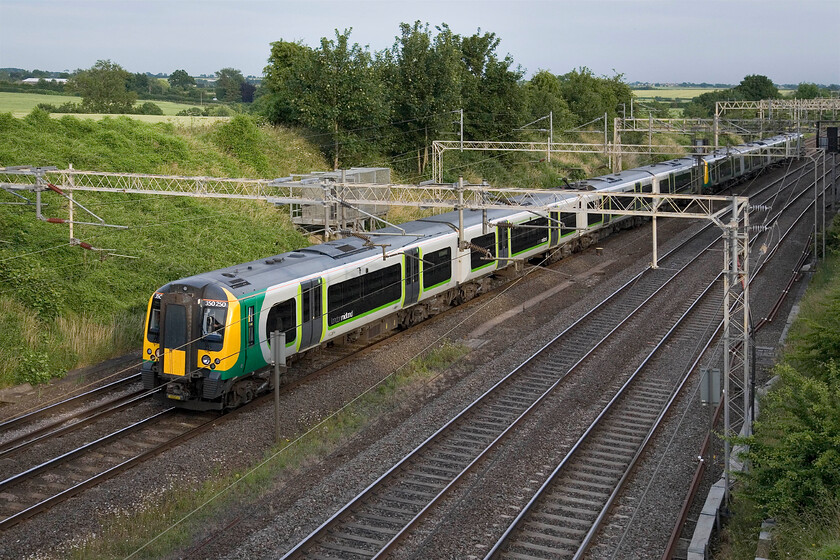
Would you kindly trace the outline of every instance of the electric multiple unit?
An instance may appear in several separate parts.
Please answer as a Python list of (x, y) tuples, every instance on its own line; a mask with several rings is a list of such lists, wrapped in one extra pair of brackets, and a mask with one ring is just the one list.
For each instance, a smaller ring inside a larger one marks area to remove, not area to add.
[[(546, 191), (547, 210), (463, 211), (463, 237), (469, 248), (458, 249), (459, 213), (452, 212), (377, 230), (377, 248), (354, 236), (174, 281), (158, 289), (149, 300), (144, 342), (143, 382), (147, 390), (164, 384), (163, 396), (181, 406), (194, 409), (221, 409), (239, 406), (269, 387), (272, 331), (285, 334), (285, 355), (293, 359), (320, 345), (376, 337), (390, 330), (411, 326), (443, 310), (473, 297), (488, 288), (490, 275), (516, 261), (554, 252), (566, 253), (589, 244), (628, 218), (582, 211), (581, 204), (594, 205), (596, 200)], [(711, 192), (797, 154), (799, 135), (787, 134), (705, 155), (699, 163), (692, 156), (589, 179), (576, 186), (585, 191), (655, 193), (696, 191)]]

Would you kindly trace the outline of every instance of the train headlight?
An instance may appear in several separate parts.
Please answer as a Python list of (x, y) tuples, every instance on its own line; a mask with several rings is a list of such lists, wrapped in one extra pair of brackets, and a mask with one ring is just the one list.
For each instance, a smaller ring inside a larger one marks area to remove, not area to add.
[(203, 365), (207, 366), (211, 364), (211, 360), (210, 356), (205, 354), (206, 355), (202, 356), (201, 361)]
[(157, 348), (154, 353), (155, 357), (160, 358), (161, 356), (161, 349), (159, 348)]
[(151, 348), (147, 348), (147, 355), (151, 356), (152, 355), (152, 351)]

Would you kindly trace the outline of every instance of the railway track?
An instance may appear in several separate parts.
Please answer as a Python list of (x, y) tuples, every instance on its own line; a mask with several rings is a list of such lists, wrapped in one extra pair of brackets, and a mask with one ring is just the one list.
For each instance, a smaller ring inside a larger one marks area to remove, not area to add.
[[(720, 236), (713, 232), (711, 242), (707, 239), (709, 228), (704, 228), (680, 247), (695, 244), (692, 258), (685, 258), (675, 249), (662, 259), (663, 268), (643, 271), (561, 334), (534, 356), (469, 406), (287, 553), (283, 558), (377, 558), (385, 555), (423, 518), (430, 509), (509, 434), (583, 362), (624, 323), (656, 297), (664, 285), (672, 282), (691, 267)], [(658, 403), (671, 394), (654, 385), (648, 387), (652, 393), (660, 393), (654, 401)], [(714, 308), (714, 302), (702, 304)], [(649, 412), (636, 412), (649, 417)]]
[[(0, 532), (141, 463), (146, 460), (206, 431), (216, 424), (268, 402), (274, 395), (268, 394), (224, 415), (217, 412), (196, 413), (150, 403), (151, 413), (138, 420), (111, 420), (120, 427), (95, 437), (80, 433), (75, 437), (90, 439), (83, 444), (53, 454), (48, 460), (34, 462), (24, 456), (27, 452), (51, 445), (61, 447), (66, 437), (119, 414), (130, 415), (139, 405), (151, 401), (160, 388), (145, 392), (132, 386), (140, 384), (140, 375), (136, 374), (3, 422), (0, 426), (0, 463), (4, 475), (0, 482)], [(289, 391), (320, 376), (366, 352), (375, 350), (384, 335), (367, 344), (352, 344), (323, 349), (313, 353), (296, 368), (296, 375), (281, 386), (281, 392)]]
[(208, 429), (219, 417), (218, 413), (192, 414), (178, 411), (173, 408), (167, 408), (55, 457), (0, 480), (0, 530), (5, 529), (83, 491), (111, 477)]
[[(710, 292), (717, 279), (706, 288), (704, 301), (698, 300), (678, 322), (587, 429), (526, 505), (486, 556), (485, 560), (507, 559), (520, 560), (547, 558), (582, 558), (606, 518), (610, 509), (659, 426), (722, 327), (722, 320), (718, 319), (722, 298), (719, 292)], [(814, 203), (793, 218), (769, 255), (754, 272), (751, 283)], [(804, 190), (787, 201), (784, 207), (768, 218), (767, 223), (775, 223), (808, 192)], [(667, 379), (668, 370), (684, 373)], [(660, 351), (666, 339), (674, 346)], [(757, 243), (760, 238), (754, 237), (751, 244)], [(704, 341), (701, 349), (696, 343)], [(694, 352), (684, 352), (692, 347)]]
[[(148, 437), (141, 434), (154, 431), (153, 426), (162, 423), (172, 424), (172, 410), (165, 410), (153, 416), (69, 452), (0, 481), (0, 493), (9, 496), (8, 504), (0, 502), (0, 529), (4, 529), (112, 476), (205, 430), (213, 423), (214, 418), (193, 418), (199, 423), (183, 422), (185, 431), (170, 438)], [(101, 402), (79, 414), (71, 414), (67, 417), (72, 423), (67, 425), (67, 419), (42, 424), (44, 416), (63, 411), (62, 415), (86, 399), (102, 399), (106, 388), (102, 388), (0, 424), (0, 433), (10, 433), (14, 430), (23, 430), (27, 424), (38, 427), (22, 435), (7, 439), (0, 444), (0, 458), (50, 438), (61, 436), (115, 412), (127, 409), (139, 400), (148, 398), (149, 392), (135, 391)], [(110, 384), (110, 390), (125, 387), (138, 380), (136, 375)], [(97, 473), (93, 473), (98, 467), (85, 463), (85, 455), (93, 456), (103, 468)], [(47, 495), (42, 491), (46, 488), (58, 490), (54, 495)], [(124, 450), (133, 446), (137, 452), (132, 457)], [(23, 496), (33, 497), (35, 503), (28, 505), (32, 500), (27, 501)], [(121, 452), (111, 453), (112, 445)], [(120, 439), (131, 444), (119, 445)], [(125, 440), (130, 434), (137, 439)], [(164, 443), (153, 439), (168, 439)], [(58, 482), (62, 478), (66, 478), (66, 482)], [(85, 478), (82, 473), (92, 475)], [(65, 477), (63, 471), (70, 473)]]
[[(95, 413), (97, 408), (103, 409), (131, 397), (139, 395), (141, 391), (131, 391), (131, 385), (140, 383), (140, 373), (135, 373), (102, 386), (25, 413), (18, 416), (0, 421), (0, 445), (5, 445), (8, 440), (5, 436), (19, 432), (25, 432), (30, 434), (46, 432), (60, 425), (67, 419), (74, 419), (88, 412)], [(44, 422), (46, 417), (50, 417), (48, 421)], [(108, 397), (113, 394), (117, 397)]]

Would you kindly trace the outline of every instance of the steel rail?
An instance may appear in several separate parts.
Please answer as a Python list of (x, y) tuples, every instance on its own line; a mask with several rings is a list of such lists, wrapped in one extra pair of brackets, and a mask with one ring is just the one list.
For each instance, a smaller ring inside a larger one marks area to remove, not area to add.
[(125, 384), (138, 381), (140, 380), (140, 374), (138, 373), (125, 378), (111, 382), (102, 386), (44, 407), (4, 421), (0, 423), (0, 431), (5, 431), (11, 429), (24, 422), (32, 420), (52, 412), (61, 407), (66, 406), (80, 400), (110, 391), (119, 386)]
[[(635, 382), (648, 363), (670, 338), (675, 331), (700, 302), (703, 297), (709, 293), (722, 275), (720, 272), (668, 331), (610, 400), (566, 454), (560, 463), (555, 468), (505, 531), (485, 557), (485, 560), (496, 558), (501, 554), (501, 547), (506, 545), (508, 540), (537, 503), (554, 483), (557, 477), (581, 448), (588, 443), (590, 435), (598, 428), (605, 417), (612, 412), (613, 408)], [(650, 439), (651, 431), (657, 426), (656, 422), (645, 438), (634, 456), (634, 461), (641, 454), (641, 449)], [(615, 488), (610, 496), (611, 500), (618, 494)], [(707, 342), (700, 354), (708, 348), (710, 342)], [(700, 356), (695, 359), (694, 365), (699, 362)], [(598, 521), (603, 518), (603, 510), (599, 516)], [(713, 336), (718, 333), (719, 327), (713, 332)], [(675, 395), (672, 390), (670, 403)], [(627, 473), (620, 479), (625, 481)], [(659, 420), (663, 417), (660, 411)], [(690, 371), (684, 375), (686, 379)], [(684, 381), (678, 387), (683, 386)]]
[(78, 421), (62, 427), (57, 427), (67, 423), (70, 419), (56, 422), (0, 444), (0, 458), (9, 453), (21, 450), (31, 445), (49, 438), (61, 436), (76, 430), (119, 411), (123, 410), (160, 391), (160, 387), (146, 391), (142, 390), (113, 400), (91, 409), (83, 411), (89, 415)]
[[(662, 556), (662, 560), (670, 560), (675, 552), (689, 512), (690, 507), (699, 488), (706, 466), (704, 458), (710, 441), (711, 431), (705, 437), (698, 456), (699, 461), (687, 493), (668, 542)], [(787, 283), (771, 309), (764, 318), (754, 325), (753, 332), (758, 332), (765, 326), (772, 322), (789, 294), (792, 287), (801, 272), (802, 267), (811, 255), (810, 244), (814, 240), (812, 232), (806, 241), (799, 259), (793, 268)], [(798, 216), (794, 223), (779, 240), (777, 247), (787, 236), (793, 228), (811, 208), (810, 203), (802, 214)], [(712, 426), (715, 425), (722, 410), (722, 401), (716, 409), (712, 421)], [(805, 188), (802, 193), (808, 192), (809, 188)], [(766, 263), (771, 259), (767, 258), (762, 265)]]
[[(434, 442), (441, 438), (460, 420), (473, 412), (491, 396), (495, 396), (501, 387), (506, 384), (521, 370), (543, 356), (544, 352), (636, 282), (639, 278), (653, 269), (646, 268), (629, 280), (596, 306), (564, 330), (524, 362), (499, 381), (423, 442), (300, 542), (283, 556), (283, 560), (301, 557), (306, 548), (317, 545), (318, 536), (334, 528), (356, 507), (360, 505), (382, 487), (384, 483), (399, 473)], [(389, 551), (406, 533), (408, 529), (419, 521), (442, 496), (488, 452), (524, 418), (570, 373), (577, 367), (636, 313), (699, 258), (707, 253), (708, 249), (719, 241), (720, 236), (716, 236), (714, 240), (707, 245), (679, 270), (670, 277), (641, 303), (636, 308), (580, 358), (540, 396), (534, 401), (476, 456), (455, 476), (406, 524), (372, 557), (377, 558)], [(703, 228), (692, 236), (664, 255), (663, 259), (672, 255), (688, 243), (699, 237), (707, 228)]]
[(144, 419), (133, 423), (119, 430), (90, 442), (26, 470), (0, 481), (0, 491), (28, 479), (45, 470), (56, 466), (68, 460), (79, 456), (79, 455), (108, 443), (146, 426), (148, 424), (165, 416), (170, 416), (176, 411), (175, 407), (171, 407)]
[[(706, 462), (704, 458), (707, 452), (711, 438), (711, 431), (704, 438), (698, 457), (698, 463), (687, 493), (668, 542), (662, 556), (662, 560), (670, 560), (675, 552), (678, 543), (692, 503), (697, 492), (706, 468)], [(767, 318), (762, 319), (753, 327), (753, 332), (757, 332), (772, 320), (786, 298), (792, 285), (800, 273), (802, 266), (810, 255), (810, 240), (814, 238), (811, 234), (799, 260), (793, 270), (788, 283), (782, 291)], [(716, 424), (722, 411), (724, 401), (721, 401), (716, 408), (711, 421), (712, 427)]]
[[(46, 510), (55, 505), (77, 494), (127, 470), (140, 463), (206, 431), (220, 419), (225, 417), (216, 417), (206, 421), (173, 438), (155, 447), (134, 456), (62, 491), (0, 521), (0, 530), (4, 530), (20, 522)], [(169, 409), (159, 414), (163, 414), (175, 409)]]
[[(569, 462), (577, 451), (585, 444), (589, 443), (589, 437), (614, 405), (637, 376), (703, 296), (709, 292), (721, 275), (719, 274), (707, 287), (704, 291), (658, 344), (596, 418), (515, 519), (486, 556), (485, 560), (499, 557), (502, 548), (523, 523), (536, 503), (540, 501), (547, 491), (555, 482), (560, 472)], [(629, 477), (653, 436), (695, 369), (722, 327), (721, 321), (684, 375), (646, 434), (594, 521), (585, 535), (574, 556), (577, 560), (585, 553), (612, 505)], [(778, 218), (783, 212), (799, 199), (798, 195), (790, 200), (774, 219)], [(751, 283), (756, 278), (755, 274), (750, 280)], [(800, 177), (794, 183), (799, 183)]]

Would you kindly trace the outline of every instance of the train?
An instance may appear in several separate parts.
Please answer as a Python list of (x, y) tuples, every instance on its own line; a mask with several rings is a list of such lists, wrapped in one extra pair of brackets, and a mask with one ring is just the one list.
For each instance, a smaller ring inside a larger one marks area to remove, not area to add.
[[(407, 328), (489, 290), (492, 277), (531, 258), (561, 258), (622, 227), (628, 227), (641, 218), (583, 211), (583, 204), (594, 205), (584, 194), (591, 191), (649, 193), (680, 192), (716, 192), (786, 158), (799, 156), (801, 134), (784, 134), (707, 154), (676, 159), (588, 179), (570, 186), (581, 191), (582, 196), (551, 194), (552, 205), (533, 210), (517, 209), (467, 210), (444, 213), (376, 230), (376, 245), (363, 235), (351, 236), (173, 281), (153, 292), (148, 303), (143, 344), (142, 380), (145, 390), (159, 388), (161, 397), (179, 407), (196, 410), (223, 410), (239, 407), (272, 387), (272, 332), (284, 333), (283, 355), (291, 364), (309, 351), (326, 345), (371, 340), (397, 329)], [(465, 242), (459, 246), (459, 232)]]

